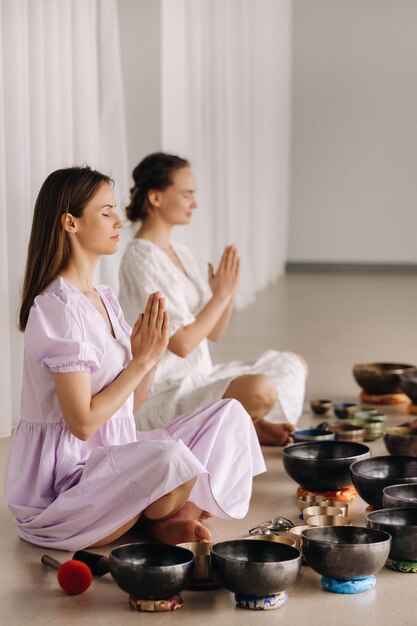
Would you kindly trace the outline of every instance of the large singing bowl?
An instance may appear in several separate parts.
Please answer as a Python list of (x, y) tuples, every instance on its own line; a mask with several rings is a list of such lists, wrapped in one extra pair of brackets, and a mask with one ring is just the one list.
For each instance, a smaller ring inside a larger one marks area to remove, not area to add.
[(386, 455), (371, 458), (355, 462), (350, 469), (353, 483), (361, 498), (376, 509), (382, 509), (382, 503), (383, 489), (388, 486), (396, 484), (417, 483), (417, 457)]
[(112, 575), (119, 587), (129, 594), (142, 599), (165, 599), (177, 594), (185, 588), (192, 575), (194, 566), (194, 554), (190, 550), (175, 546), (152, 543), (136, 543), (121, 546), (111, 550), (109, 557), (109, 568)]
[(399, 363), (387, 363), (373, 362), (371, 363), (364, 363), (353, 365), (353, 374), (355, 379), (358, 384), (367, 394), (374, 395), (381, 395), (399, 393), (403, 392), (400, 377), (405, 371), (415, 369), (414, 365)]
[(323, 527), (305, 529), (301, 534), (303, 555), (308, 564), (322, 576), (344, 580), (356, 577), (365, 577), (376, 574), (384, 565), (390, 551), (391, 539), (389, 534), (380, 530), (350, 526), (341, 526)]
[(414, 508), (400, 508), (382, 509), (368, 514), (367, 519), (367, 523), (368, 527), (388, 532), (392, 537), (392, 543), (389, 558), (402, 561), (417, 561), (417, 507)]
[(307, 442), (290, 445), (283, 449), (283, 463), (286, 471), (297, 483), (310, 490), (317, 491), (330, 491), (337, 490), (353, 484), (349, 470), (351, 464), (359, 460), (366, 459), (371, 455), (368, 446), (355, 442), (329, 441), (321, 441), (319, 442)]
[(225, 587), (234, 593), (251, 596), (268, 596), (287, 589), (287, 587), (295, 582), (301, 566), (301, 555), (299, 550), (289, 545), (267, 541), (233, 540), (213, 544), (211, 552), (211, 567), (217, 577)]

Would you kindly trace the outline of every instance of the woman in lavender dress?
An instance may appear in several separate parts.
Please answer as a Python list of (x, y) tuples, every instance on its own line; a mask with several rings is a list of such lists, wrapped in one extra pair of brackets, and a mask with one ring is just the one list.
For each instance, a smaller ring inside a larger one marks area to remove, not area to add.
[(145, 399), (156, 369), (168, 343), (168, 316), (161, 293), (152, 293), (132, 330), (125, 321), (118, 302), (110, 288), (93, 284), (93, 274), (100, 256), (114, 253), (117, 248), (121, 223), (116, 211), (111, 179), (87, 167), (54, 171), (44, 182), (36, 202), (20, 314), (20, 326), (24, 333), (24, 365), (20, 421), (14, 435), (6, 473), (6, 497), (20, 536), (31, 543), (51, 548), (72, 550), (106, 544), (120, 537), (142, 517), (154, 539), (167, 543), (211, 539), (211, 532), (199, 521), (205, 512), (223, 517), (243, 517), (248, 509), (253, 476), (266, 470), (251, 419), (241, 405), (233, 400), (224, 400), (177, 418), (167, 428), (136, 434), (133, 412)]

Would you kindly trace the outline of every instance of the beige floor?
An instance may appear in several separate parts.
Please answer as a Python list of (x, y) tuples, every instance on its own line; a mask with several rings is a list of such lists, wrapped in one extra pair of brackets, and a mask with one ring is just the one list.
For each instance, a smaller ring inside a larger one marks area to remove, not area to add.
[[(298, 351), (306, 357), (311, 369), (306, 399), (325, 396), (335, 400), (356, 400), (358, 391), (351, 373), (352, 363), (366, 360), (387, 360), (417, 363), (417, 293), (414, 276), (397, 276), (293, 274), (283, 278), (260, 295), (256, 303), (246, 310), (235, 315), (226, 337), (214, 351), (215, 359), (248, 358), (269, 347)], [(378, 574), (376, 588), (356, 596), (342, 596), (321, 590), (319, 575), (304, 565), (296, 584), (288, 590), (290, 599), (281, 610), (263, 613), (236, 609), (232, 594), (223, 589), (203, 592), (184, 591), (185, 607), (174, 614), (139, 614), (128, 607), (127, 597), (108, 576), (94, 581), (92, 587), (83, 595), (72, 597), (65, 595), (57, 585), (54, 571), (41, 566), (40, 559), (45, 550), (30, 545), (18, 539), (2, 495), (0, 506), (0, 550), (2, 565), (0, 572), (0, 623), (11, 626), (52, 624), (59, 626), (95, 624), (117, 626), (154, 623), (204, 625), (279, 623), (314, 626), (344, 626), (360, 622), (384, 624), (416, 624), (414, 597), (417, 577), (384, 570)], [(211, 520), (209, 524), (216, 541), (242, 536), (253, 526), (277, 514), (282, 514), (297, 522), (295, 484), (283, 471), (280, 449), (264, 448), (269, 471), (255, 480), (250, 512), (244, 520), (230, 522)], [(365, 526), (365, 503), (358, 498), (349, 510), (355, 523)], [(0, 439), (0, 470), (3, 475), (10, 441)], [(305, 427), (319, 422), (310, 412), (307, 404), (300, 423)], [(405, 408), (388, 417), (391, 424), (403, 422)], [(383, 441), (370, 443), (373, 454), (385, 453)], [(71, 557), (69, 553), (48, 551), (63, 562)]]

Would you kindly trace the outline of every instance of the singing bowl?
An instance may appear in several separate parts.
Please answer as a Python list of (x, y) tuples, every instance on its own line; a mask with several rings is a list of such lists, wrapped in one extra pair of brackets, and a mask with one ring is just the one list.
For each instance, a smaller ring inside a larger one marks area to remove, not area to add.
[(302, 513), (305, 508), (312, 506), (324, 506), (331, 503), (325, 496), (311, 495), (307, 495), (305, 496), (299, 496), (297, 499), (298, 508)]
[(211, 552), (211, 566), (216, 576), (226, 588), (235, 593), (252, 596), (267, 596), (282, 591), (295, 582), (301, 566), (301, 555), (298, 549), (288, 545), (266, 541), (236, 540), (221, 542), (213, 545)]
[(327, 413), (330, 408), (331, 408), (332, 404), (331, 400), (325, 399), (318, 399), (316, 400), (311, 400), (310, 403), (311, 408), (315, 414), (319, 415), (323, 415)]
[(374, 395), (381, 395), (398, 393), (402, 393), (403, 390), (400, 377), (407, 370), (415, 369), (414, 365), (398, 363), (385, 363), (375, 362), (373, 363), (367, 363), (355, 364), (353, 367), (353, 374), (355, 379), (358, 384), (367, 394)]
[(387, 428), (384, 437), (384, 442), (387, 449), (390, 454), (395, 455), (417, 456), (417, 428), (412, 428), (405, 426), (400, 426), (394, 427)]
[(385, 426), (385, 422), (376, 418), (359, 418), (355, 416), (351, 423), (358, 426), (362, 427), (364, 430), (364, 441), (371, 441), (375, 440), (384, 434)]
[(365, 437), (365, 429), (361, 426), (350, 423), (334, 423), (327, 426), (328, 430), (334, 433), (337, 441), (355, 442), (363, 442)]
[(414, 405), (417, 405), (417, 369), (411, 369), (406, 371), (400, 375), (400, 385), (402, 390), (411, 400)]
[(383, 508), (408, 507), (417, 507), (417, 484), (411, 484), (401, 484), (388, 486), (383, 489), (383, 493), (382, 502)]
[(368, 527), (384, 531), (390, 534), (392, 538), (391, 548), (389, 558), (402, 561), (417, 561), (417, 507), (411, 508), (405, 507), (401, 508), (382, 509), (368, 514), (367, 519), (367, 523)]
[(344, 516), (344, 510), (338, 507), (336, 502), (334, 505), (330, 505), (320, 506), (321, 505), (307, 507), (303, 511), (303, 518), (306, 522), (311, 517), (318, 515), (340, 516)]
[(337, 418), (342, 419), (347, 419), (352, 417), (360, 408), (355, 403), (343, 402), (341, 403), (333, 403), (333, 411)]
[(283, 449), (283, 462), (285, 470), (292, 479), (305, 488), (314, 491), (334, 491), (352, 484), (349, 468), (352, 463), (359, 460), (368, 458), (370, 454), (368, 446), (356, 442), (323, 441), (319, 442), (305, 442), (289, 445)]
[(335, 439), (335, 435), (327, 430), (323, 428), (314, 428), (316, 429), (311, 429), (297, 430), (292, 433), (292, 437), (295, 442), (308, 441), (320, 441), (331, 440)]
[(310, 528), (310, 526), (304, 525), (302, 526), (296, 526), (292, 528), (288, 531), (289, 534), (294, 540), (298, 549), (301, 550), (302, 540), (301, 534), (305, 529)]
[(109, 555), (109, 569), (114, 579), (120, 588), (129, 594), (142, 599), (165, 599), (177, 594), (186, 587), (192, 575), (194, 566), (194, 555), (192, 551), (176, 546), (152, 543), (135, 543), (120, 546), (112, 550)]
[(308, 564), (317, 572), (323, 576), (345, 580), (356, 577), (364, 577), (376, 574), (384, 565), (390, 551), (391, 539), (390, 535), (385, 531), (353, 526), (342, 526), (332, 527), (325, 526), (303, 530), (301, 534), (303, 555)]
[(389, 485), (411, 483), (417, 483), (417, 458), (408, 456), (395, 456), (385, 455), (358, 461), (352, 464), (350, 470), (353, 483), (361, 498), (376, 509), (382, 509), (382, 501), (383, 489)]
[(210, 556), (212, 544), (211, 542), (189, 542), (185, 543), (177, 544), (177, 546), (189, 550), (193, 553), (195, 558), (191, 581), (202, 582), (207, 582), (216, 580), (211, 570), (210, 563)]

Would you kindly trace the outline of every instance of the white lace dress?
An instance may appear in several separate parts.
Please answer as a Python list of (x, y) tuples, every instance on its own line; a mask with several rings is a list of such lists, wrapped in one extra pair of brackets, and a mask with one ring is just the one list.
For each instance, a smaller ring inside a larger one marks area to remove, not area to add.
[[(279, 402), (265, 419), (275, 422), (287, 421), (295, 425), (302, 412), (305, 389), (305, 368), (297, 356), (291, 352), (266, 351), (253, 362), (231, 362), (213, 365), (206, 338), (184, 359), (167, 350), (158, 368), (151, 391), (136, 417), (138, 428), (146, 430), (165, 426), (176, 416), (200, 406), (204, 406), (221, 398), (232, 380), (244, 374), (262, 373), (271, 377), (276, 384), (279, 397)], [(132, 325), (144, 309), (150, 293), (159, 290), (165, 298), (170, 318), (170, 336), (179, 329), (195, 321), (195, 316), (212, 296), (209, 285), (202, 277), (190, 250), (181, 243), (170, 241), (185, 270), (185, 275), (161, 248), (148, 240), (135, 239), (127, 245), (120, 268), (120, 289), (119, 300), (127, 321)]]

